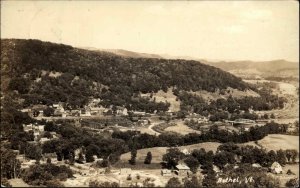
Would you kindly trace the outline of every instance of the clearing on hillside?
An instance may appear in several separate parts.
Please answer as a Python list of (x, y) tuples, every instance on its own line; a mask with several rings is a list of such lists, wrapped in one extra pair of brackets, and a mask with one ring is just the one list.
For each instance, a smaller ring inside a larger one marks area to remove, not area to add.
[[(136, 161), (139, 162), (144, 162), (147, 152), (151, 152), (152, 154), (152, 163), (158, 163), (162, 162), (162, 156), (165, 154), (168, 147), (152, 147), (154, 148), (149, 148), (141, 149), (137, 151), (137, 156)], [(213, 142), (204, 142), (206, 143), (202, 143), (184, 146), (179, 147), (180, 150), (185, 148), (190, 151), (196, 149), (204, 148), (207, 151), (211, 150), (215, 152), (220, 144), (221, 143)], [(120, 158), (121, 160), (122, 161), (127, 163), (131, 156), (131, 154), (129, 151), (128, 153), (122, 154)]]
[(191, 133), (196, 133), (200, 134), (201, 132), (197, 130), (192, 129), (183, 123), (185, 122), (181, 120), (173, 120), (169, 123), (175, 123), (176, 125), (168, 127), (163, 131), (169, 131), (178, 133), (184, 135)]
[(176, 112), (180, 110), (180, 103), (179, 99), (177, 102), (176, 98), (177, 98), (173, 93), (172, 88), (168, 88), (168, 89), (167, 93), (166, 93), (161, 90), (160, 90), (156, 93), (153, 94), (153, 98), (154, 96), (157, 102), (164, 102), (166, 101), (170, 103), (170, 105), (169, 110), (173, 112)]
[(276, 134), (271, 134), (260, 140), (259, 139), (258, 143), (268, 150), (274, 150), (284, 149), (282, 150), (290, 149), (294, 149), (298, 151), (299, 153), (299, 136), (286, 135)]

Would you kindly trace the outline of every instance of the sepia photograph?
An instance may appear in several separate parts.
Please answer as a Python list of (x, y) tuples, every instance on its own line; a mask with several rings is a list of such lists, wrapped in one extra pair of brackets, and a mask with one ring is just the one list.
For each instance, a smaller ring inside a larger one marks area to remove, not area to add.
[(158, 1), (36, 0), (1, 0), (1, 31), (1, 127), (1, 187), (152, 187), (213, 188), (299, 188), (299, 2), (294, 0), (244, 1), (239, 0), (207, 1)]

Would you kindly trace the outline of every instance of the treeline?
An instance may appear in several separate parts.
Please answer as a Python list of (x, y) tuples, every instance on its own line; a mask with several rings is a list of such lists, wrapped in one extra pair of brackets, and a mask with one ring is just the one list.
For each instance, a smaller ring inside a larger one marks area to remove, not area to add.
[(163, 133), (158, 136), (151, 135), (144, 133), (142, 134), (138, 132), (134, 131), (120, 132), (122, 131), (115, 131), (112, 135), (112, 137), (124, 140), (128, 144), (128, 148), (133, 148), (140, 149), (154, 147), (172, 147), (186, 145), (194, 144), (204, 142), (218, 142), (225, 143), (227, 142), (242, 143), (259, 140), (263, 138), (269, 134), (281, 134), (286, 133), (288, 126), (275, 123), (271, 122), (266, 124), (265, 126), (258, 127), (251, 127), (249, 131), (245, 132), (239, 134), (235, 132), (232, 133), (225, 130), (219, 130), (216, 125), (212, 126), (207, 133), (199, 134), (195, 133), (191, 133), (186, 135), (179, 135), (181, 134), (166, 132), (168, 133)]
[[(157, 103), (140, 99), (136, 102), (134, 96), (140, 93), (149, 93), (161, 90), (167, 91), (168, 88), (174, 87), (180, 90), (192, 91), (203, 90), (212, 91), (225, 89), (229, 87), (241, 90), (249, 89), (250, 86), (241, 80), (241, 79), (221, 70), (195, 61), (139, 58), (126, 58), (103, 52), (96, 52), (73, 48), (70, 46), (54, 44), (35, 40), (11, 40), (5, 39), (1, 41), (1, 65), (5, 68), (1, 69), (1, 73), (11, 79), (8, 90), (17, 90), (25, 100), (25, 105), (36, 104), (40, 103), (47, 104), (59, 102), (66, 102), (75, 107), (83, 105), (87, 103), (88, 97), (100, 97), (106, 105), (112, 104), (119, 106), (125, 106), (136, 110), (155, 111), (152, 109), (163, 111), (167, 110), (168, 104)], [(62, 74), (56, 77), (52, 77), (41, 71), (52, 71)]]
[(212, 141), (224, 143), (228, 142), (243, 143), (250, 141), (255, 141), (263, 138), (269, 134), (276, 134), (285, 133), (287, 129), (287, 125), (281, 125), (273, 122), (261, 127), (252, 127), (249, 132), (244, 132), (240, 134), (236, 133), (232, 133), (224, 130), (219, 130), (217, 126), (212, 126), (208, 132), (203, 134), (199, 134), (193, 133), (185, 135), (182, 135), (174, 133), (163, 133), (158, 136), (151, 135), (134, 131), (120, 132), (122, 131), (114, 131), (110, 137), (110, 133), (104, 133), (100, 135), (94, 135), (85, 130), (73, 126), (71, 122), (69, 123), (65, 122), (60, 125), (52, 122), (43, 122), (45, 124), (45, 131), (48, 132), (55, 131), (61, 138), (48, 141), (41, 146), (29, 144), (28, 141), (33, 141), (33, 133), (27, 133), (20, 130), (9, 138), (9, 148), (20, 150), (20, 154), (24, 154), (28, 158), (39, 160), (41, 159), (43, 153), (57, 153), (57, 160), (69, 160), (74, 161), (75, 155), (75, 150), (82, 148), (82, 150), (86, 156), (86, 162), (93, 162), (93, 155), (109, 160), (112, 164), (118, 161), (121, 154), (129, 151), (133, 149), (138, 149), (154, 147), (172, 147)]
[[(230, 95), (227, 99), (220, 98), (216, 100), (206, 101), (200, 96), (183, 91), (182, 92), (176, 91), (173, 92), (177, 95), (181, 102), (180, 109), (181, 107), (180, 117), (184, 117), (185, 114), (192, 112), (206, 116), (210, 115), (210, 121), (218, 121), (224, 119), (235, 119), (240, 118), (253, 119), (257, 119), (258, 117), (257, 115), (249, 113), (249, 109), (260, 111), (263, 110), (280, 109), (284, 107), (284, 103), (287, 102), (285, 98), (274, 95), (268, 90), (263, 89), (258, 91), (261, 97), (256, 97), (248, 96), (240, 98), (235, 98)], [(242, 110), (246, 113), (241, 113)]]

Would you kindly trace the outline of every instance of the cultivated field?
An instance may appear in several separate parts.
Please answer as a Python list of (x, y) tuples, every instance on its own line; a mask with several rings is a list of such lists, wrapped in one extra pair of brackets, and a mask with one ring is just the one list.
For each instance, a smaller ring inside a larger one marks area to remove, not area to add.
[[(137, 162), (144, 162), (144, 160), (146, 156), (149, 151), (152, 153), (152, 163), (158, 163), (162, 162), (162, 156), (166, 153), (167, 147), (153, 147), (155, 148), (151, 148), (141, 149), (137, 151), (137, 159), (136, 157)], [(220, 144), (221, 143), (211, 142), (204, 142), (206, 143), (202, 143), (184, 146), (179, 147), (179, 149), (185, 149), (190, 150), (203, 148), (207, 151), (211, 150), (215, 152)], [(129, 152), (122, 155), (121, 156), (121, 161), (128, 163), (129, 158), (130, 160), (131, 154), (130, 152)]]
[(171, 123), (177, 124), (175, 126), (171, 126), (166, 128), (165, 131), (169, 131), (178, 133), (184, 135), (191, 133), (199, 133), (199, 134), (202, 132), (192, 129), (183, 123), (185, 122), (181, 120), (175, 120), (170, 122)]
[(268, 150), (275, 150), (284, 149), (282, 150), (291, 149), (296, 149), (299, 153), (299, 136), (285, 135), (275, 134), (271, 134), (260, 140), (259, 139), (258, 143)]

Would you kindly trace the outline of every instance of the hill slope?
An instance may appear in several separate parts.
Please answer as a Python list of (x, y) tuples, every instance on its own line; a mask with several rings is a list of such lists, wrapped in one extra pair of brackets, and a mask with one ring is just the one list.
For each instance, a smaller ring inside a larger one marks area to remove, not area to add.
[(166, 91), (173, 86), (179, 90), (192, 91), (204, 90), (212, 92), (218, 90), (225, 89), (229, 87), (240, 90), (244, 90), (249, 89), (249, 85), (244, 82), (239, 78), (231, 74), (214, 67), (190, 60), (173, 60), (150, 58), (128, 58), (120, 56), (107, 52), (91, 51), (72, 47), (67, 45), (57, 44), (35, 40), (5, 39), (1, 39), (1, 77), (3, 81), (1, 84), (1, 90), (5, 92), (15, 90), (17, 90), (21, 97), (25, 99), (25, 105), (36, 104), (50, 104), (61, 101), (69, 104), (72, 106), (82, 106), (87, 103), (90, 97), (100, 97), (104, 106), (114, 105), (119, 106), (125, 106), (131, 109), (151, 111), (155, 109), (159, 111), (164, 111), (168, 109), (168, 104), (161, 102), (150, 101), (150, 99), (140, 97), (140, 93), (149, 93), (156, 92), (160, 90)]
[(286, 61), (287, 60), (259, 61), (261, 62), (255, 61), (213, 61), (195, 58), (187, 56), (174, 56), (166, 54), (153, 54), (141, 53), (130, 51), (118, 49), (112, 50), (106, 50), (106, 49), (102, 51), (111, 52), (117, 55), (120, 55), (126, 57), (141, 58), (139, 57), (150, 58), (178, 59), (193, 60), (200, 61), (201, 63), (210, 65), (221, 69), (240, 77), (253, 77), (258, 76), (266, 78), (267, 77), (290, 77), (299, 78), (299, 63)]

